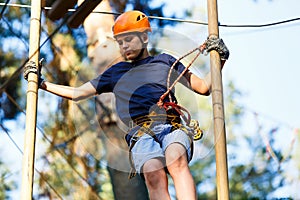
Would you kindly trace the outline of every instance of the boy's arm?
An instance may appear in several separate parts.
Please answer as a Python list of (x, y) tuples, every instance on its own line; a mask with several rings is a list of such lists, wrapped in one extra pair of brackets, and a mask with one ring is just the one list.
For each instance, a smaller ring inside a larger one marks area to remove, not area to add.
[(35, 63), (32, 61), (30, 61), (25, 65), (23, 75), (25, 80), (28, 80), (28, 74), (31, 73), (36, 73), (38, 76), (38, 87), (44, 90), (61, 97), (66, 98), (70, 100), (77, 101), (87, 98), (96, 94), (97, 92), (93, 85), (89, 82), (86, 83), (78, 87), (65, 86), (44, 81), (44, 80), (41, 76), (40, 72), (41, 70), (41, 66), (37, 67)]
[(60, 85), (44, 81), (41, 85), (40, 88), (51, 93), (61, 97), (66, 98), (70, 100), (77, 101), (90, 97), (96, 94), (96, 90), (90, 82), (88, 82), (78, 87), (75, 87)]
[[(211, 37), (207, 39), (203, 45), (204, 47), (204, 51), (209, 52), (213, 50), (215, 50), (219, 53), (221, 60), (221, 71), (226, 61), (229, 57), (229, 51), (223, 40), (218, 38), (214, 36), (211, 36)], [(211, 82), (211, 74), (210, 72), (202, 79), (193, 74), (191, 74), (190, 79), (190, 83), (193, 90), (198, 93), (204, 95), (208, 95), (210, 94)]]
[[(198, 93), (202, 95), (208, 96), (210, 94), (211, 84), (211, 72), (210, 72), (203, 78), (204, 79), (200, 78), (194, 74), (191, 74), (190, 79), (190, 84), (193, 90)], [(222, 69), (226, 61), (227, 60), (222, 60), (221, 63), (221, 69)]]

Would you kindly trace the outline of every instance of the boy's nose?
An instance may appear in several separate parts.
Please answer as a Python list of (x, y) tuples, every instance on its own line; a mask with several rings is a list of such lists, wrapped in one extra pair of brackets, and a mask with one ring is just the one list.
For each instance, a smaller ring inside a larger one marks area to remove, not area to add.
[(122, 45), (123, 50), (124, 49), (128, 48), (128, 43), (124, 41)]

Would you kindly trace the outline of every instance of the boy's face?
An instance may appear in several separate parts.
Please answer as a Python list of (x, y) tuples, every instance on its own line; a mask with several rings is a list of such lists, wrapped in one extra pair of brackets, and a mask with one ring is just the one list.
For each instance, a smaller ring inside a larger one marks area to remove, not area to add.
[(124, 57), (125, 59), (130, 60), (135, 60), (138, 56), (140, 54), (141, 50), (143, 47), (143, 45), (141, 37), (138, 36), (137, 33), (127, 33), (129, 34), (120, 35), (116, 37), (116, 41), (118, 42), (120, 49), (121, 53)]

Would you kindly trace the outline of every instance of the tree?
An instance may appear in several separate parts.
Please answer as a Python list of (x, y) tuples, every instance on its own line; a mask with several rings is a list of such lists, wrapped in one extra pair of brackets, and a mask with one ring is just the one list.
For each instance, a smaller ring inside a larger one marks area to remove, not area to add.
[[(29, 16), (27, 10), (9, 7), (5, 9), (8, 11), (6, 13), (3, 6), (2, 12), (5, 12), (0, 17), (1, 22), (0, 27), (0, 47), (1, 45), (0, 54), (0, 82), (1, 86), (0, 93), (0, 115), (1, 119), (14, 119), (18, 113), (18, 108), (8, 99), (10, 98), (14, 99), (16, 102), (21, 103), (22, 101), (21, 96), (22, 96), (20, 76), (20, 64), (23, 60), (23, 54), (28, 48), (28, 43), (24, 41), (29, 40), (24, 28), (29, 24), (23, 23), (23, 19)], [(19, 52), (17, 52), (14, 46), (8, 45), (11, 43), (19, 43)]]
[[(117, 132), (122, 131), (118, 126), (99, 127), (95, 106), (105, 112), (108, 104), (94, 99), (76, 104), (41, 92), (39, 97), (38, 124), (43, 128), (42, 133), (43, 143), (39, 141), (37, 145), (45, 146), (46, 153), (38, 154), (37, 162), (40, 173), (38, 173), (39, 184), (35, 198), (46, 197), (53, 199), (59, 197), (74, 199), (113, 199), (112, 185), (117, 184), (113, 180), (113, 175), (120, 176), (115, 168), (107, 170), (108, 163), (106, 162), (104, 148), (111, 144), (109, 139), (105, 145), (99, 141), (114, 137)], [(258, 126), (256, 132), (253, 136), (240, 128), (245, 109), (236, 102), (244, 95), (231, 82), (223, 88), (226, 88), (226, 115), (229, 155), (229, 173), (231, 194), (233, 199), (247, 198), (265, 198), (269, 193), (287, 183), (281, 167), (278, 171), (272, 166), (277, 163), (272, 159), (266, 158), (266, 145), (257, 136), (263, 126)], [(114, 43), (102, 32), (90, 26), (92, 30), (97, 30), (101, 37), (93, 38), (94, 33), (89, 35), (87, 29), (88, 25), (73, 30), (64, 24), (53, 37), (49, 35), (64, 21), (52, 22), (46, 19), (42, 34), (43, 38), (49, 37), (49, 42), (41, 48), (42, 57), (46, 58), (46, 63), (42, 72), (47, 80), (67, 85), (76, 85), (86, 81), (93, 77), (96, 69), (91, 67), (89, 62), (85, 59), (88, 54), (94, 64), (100, 61), (95, 45), (98, 40), (98, 50), (114, 48)], [(1, 19), (0, 62), (1, 112), (0, 110), (1, 121), (15, 118), (20, 112), (10, 99), (15, 99), (18, 104), (24, 107), (24, 88), (21, 84), (22, 80), (20, 68), (26, 59), (28, 52), (28, 31), (30, 10), (23, 8), (7, 7)], [(187, 100), (181, 103), (189, 108), (193, 116), (201, 120), (201, 126), (205, 131), (204, 139), (195, 143), (196, 147), (204, 149), (206, 154), (191, 163), (192, 172), (199, 191), (199, 199), (216, 198), (215, 183), (215, 169), (213, 149), (214, 144), (210, 137), (211, 103), (209, 98), (201, 98), (196, 105)], [(155, 8), (150, 7), (152, 1), (112, 1), (112, 8), (117, 12), (122, 12), (129, 7), (142, 10), (149, 15), (163, 16), (163, 4)], [(239, 161), (239, 157), (244, 156), (240, 151), (241, 145), (248, 151), (255, 162), (248, 163)], [(174, 50), (172, 45), (178, 42), (178, 48), (182, 50), (186, 45), (186, 40), (170, 39), (167, 50)], [(153, 20), (153, 23), (163, 27), (168, 21), (163, 20)], [(205, 61), (200, 59), (198, 64), (205, 72), (206, 68)], [(100, 121), (104, 121), (115, 116), (101, 115)], [(281, 149), (273, 149), (278, 158), (282, 157)], [(271, 146), (272, 144), (272, 129), (268, 129)], [(177, 56), (181, 55), (186, 52), (175, 51)], [(15, 189), (6, 182), (6, 188)], [(296, 154), (290, 157), (297, 161)], [(28, 4), (27, 0), (18, 2)], [(89, 49), (85, 49), (87, 40)], [(8, 174), (4, 169), (4, 174)]]
[[(69, 153), (67, 160), (75, 160), (79, 163), (78, 168), (85, 174), (82, 179), (87, 180), (93, 179), (94, 181), (88, 183), (93, 189), (93, 195), (101, 194), (102, 189), (99, 184), (104, 184), (94, 175), (97, 168), (101, 169), (103, 166), (99, 165), (101, 162), (94, 149), (88, 148), (91, 140), (87, 139), (89, 135), (96, 140), (100, 138), (103, 140), (106, 151), (107, 164), (108, 170), (113, 187), (114, 195), (116, 199), (148, 199), (147, 191), (143, 182), (138, 176), (132, 180), (128, 180), (129, 165), (128, 158), (128, 148), (124, 140), (124, 131), (120, 129), (116, 122), (115, 112), (111, 105), (111, 95), (102, 95), (93, 102), (86, 102), (75, 105), (69, 102), (62, 100), (64, 106), (60, 108), (64, 110), (62, 114), (65, 120), (64, 125), (58, 125), (49, 126), (49, 130), (54, 134), (51, 143), (51, 148), (60, 146), (65, 155)], [(114, 19), (112, 15), (103, 15), (99, 14), (92, 14), (85, 20), (84, 24), (85, 32), (87, 36), (88, 54), (91, 59), (94, 66), (97, 66), (95, 70), (98, 74), (115, 62), (121, 59), (116, 42), (112, 39), (111, 30)], [(55, 57), (49, 66), (51, 66), (51, 72), (54, 68), (58, 73), (51, 73), (51, 76), (57, 74), (58, 76), (54, 81), (61, 76), (65, 82), (64, 84), (77, 85), (89, 79), (85, 77), (91, 77), (91, 74), (87, 74), (78, 68), (78, 74), (74, 78), (72, 70), (76, 66), (80, 66), (78, 62), (78, 55), (72, 50), (75, 46), (78, 40), (73, 31), (78, 34), (78, 30), (67, 30), (76, 40), (66, 37), (68, 36), (58, 35), (52, 38), (52, 50)], [(97, 107), (97, 112), (100, 129), (96, 126), (90, 125), (90, 134), (82, 124), (88, 124), (93, 117), (93, 105)], [(100, 11), (112, 11), (107, 1), (103, 1), (99, 6)], [(144, 9), (162, 14), (162, 8), (151, 10), (144, 1)], [(58, 138), (55, 133), (63, 132), (66, 137)], [(48, 189), (44, 188), (39, 195), (47, 195)], [(48, 176), (56, 172), (51, 170), (47, 172)], [(60, 55), (55, 53), (58, 46), (60, 49)], [(63, 194), (68, 195), (67, 187), (65, 188)], [(48, 29), (51, 30), (51, 24), (48, 22)], [(89, 166), (89, 162), (98, 165)], [(96, 43), (96, 52), (90, 49), (95, 48)], [(54, 77), (48, 77), (47, 80), (51, 80)], [(76, 118), (71, 114), (76, 112)], [(117, 146), (117, 148), (112, 148), (112, 146)], [(72, 54), (73, 58), (69, 59)], [(136, 3), (140, 5), (140, 1)], [(166, 23), (158, 23), (162, 25)], [(73, 165), (73, 161), (69, 164)], [(79, 149), (86, 149), (82, 151)]]

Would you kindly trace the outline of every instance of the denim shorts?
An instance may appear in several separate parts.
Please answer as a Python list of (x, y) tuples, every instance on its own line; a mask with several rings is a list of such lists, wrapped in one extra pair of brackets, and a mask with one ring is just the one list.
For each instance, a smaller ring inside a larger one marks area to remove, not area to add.
[(187, 133), (182, 130), (178, 129), (174, 130), (175, 131), (170, 132), (173, 126), (169, 124), (161, 124), (157, 125), (151, 129), (156, 135), (159, 142), (155, 141), (153, 137), (148, 134), (143, 134), (138, 140), (134, 146), (131, 151), (132, 155), (132, 159), (135, 169), (138, 173), (142, 173), (142, 168), (145, 163), (149, 160), (155, 158), (163, 159), (163, 163), (165, 156), (165, 151), (168, 146), (173, 143), (178, 143), (182, 144), (185, 148), (187, 152), (188, 157), (188, 161), (191, 161), (192, 155), (191, 140)]

